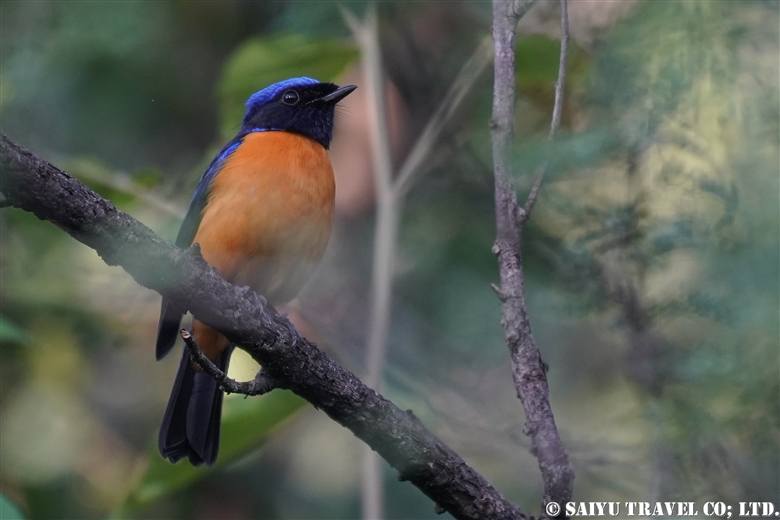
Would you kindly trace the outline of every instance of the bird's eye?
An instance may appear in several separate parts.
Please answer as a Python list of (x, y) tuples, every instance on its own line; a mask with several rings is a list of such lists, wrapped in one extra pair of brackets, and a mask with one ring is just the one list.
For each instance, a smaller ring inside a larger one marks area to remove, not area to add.
[(282, 101), (283, 103), (291, 106), (296, 105), (299, 101), (299, 94), (293, 90), (289, 90), (284, 93), (282, 97)]

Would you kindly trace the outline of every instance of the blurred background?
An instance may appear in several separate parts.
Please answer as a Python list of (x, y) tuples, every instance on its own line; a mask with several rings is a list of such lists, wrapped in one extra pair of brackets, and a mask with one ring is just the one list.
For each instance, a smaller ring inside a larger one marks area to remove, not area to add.
[[(777, 2), (608, 2), (581, 0), (570, 4), (572, 44), (562, 132), (554, 142), (546, 142), (558, 61), (559, 2), (538, 2), (520, 23), (518, 38), (517, 148), (514, 156), (520, 198), (525, 198), (538, 165), (548, 160), (548, 178), (522, 244), (532, 328), (547, 365), (555, 417), (576, 472), (575, 500), (773, 501), (780, 506), (780, 328), (778, 8)], [(330, 2), (5, 2), (0, 3), (0, 103), (3, 133), (69, 172), (172, 241), (198, 179), (214, 154), (237, 130), (247, 96), (277, 80), (300, 75), (362, 87), (342, 104), (331, 154), (337, 174), (337, 223), (326, 258), (299, 298), (286, 309), (304, 332), (356, 374), (365, 374), (376, 214), (368, 96), (360, 49), (341, 8), (362, 19), (366, 4)], [(142, 518), (147, 519), (360, 518), (360, 444), (352, 434), (291, 394), (279, 390), (260, 398), (226, 397), (220, 460), (210, 470), (162, 462), (156, 448), (157, 433), (179, 356), (155, 363), (153, 349), (160, 298), (53, 226), (17, 209), (0, 211), (0, 492), (4, 519), (15, 506), (28, 519)], [(488, 285), (499, 278), (491, 249), (494, 231), (490, 136), (492, 69), (479, 46), (490, 33), (490, 2), (378, 2), (377, 14), (393, 167), (398, 172), (439, 109), (453, 109), (425, 150), (400, 211), (383, 393), (404, 409), (409, 408), (504, 494), (530, 513), (538, 513), (542, 481), (522, 428), (525, 420), (512, 383), (498, 301)], [(382, 462), (388, 519), (436, 518), (433, 503)], [(258, 367), (236, 354), (230, 375), (248, 380)]]

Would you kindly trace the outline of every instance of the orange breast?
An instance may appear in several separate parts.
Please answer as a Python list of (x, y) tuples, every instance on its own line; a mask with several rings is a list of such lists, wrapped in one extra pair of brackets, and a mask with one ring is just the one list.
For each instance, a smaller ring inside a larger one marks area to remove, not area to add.
[(293, 298), (304, 284), (323, 254), (330, 234), (334, 208), (335, 184), (331, 162), (324, 147), (309, 138), (287, 132), (270, 131), (249, 134), (228, 159), (212, 183), (206, 207), (194, 241), (200, 244), (203, 257), (228, 280), (240, 285), (247, 285), (265, 296), (272, 305), (279, 305)]

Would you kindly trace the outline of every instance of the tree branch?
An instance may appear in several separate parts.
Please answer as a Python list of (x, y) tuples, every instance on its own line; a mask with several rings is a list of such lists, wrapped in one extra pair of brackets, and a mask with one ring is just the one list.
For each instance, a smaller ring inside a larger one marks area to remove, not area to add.
[(569, 37), (568, 11), (567, 0), (560, 0), (561, 18), (561, 36), (559, 65), (558, 78), (555, 84), (555, 92), (554, 105), (549, 136), (550, 140), (554, 138), (560, 127), (563, 106), (566, 78), (566, 71), (568, 59)]
[(224, 392), (229, 393), (241, 394), (247, 396), (256, 396), (263, 395), (278, 387), (278, 382), (265, 369), (261, 369), (257, 374), (253, 380), (245, 382), (238, 382), (230, 378), (210, 360), (202, 352), (191, 334), (187, 330), (181, 329), (180, 334), (190, 354), (190, 358), (218, 383), (220, 387)]
[[(342, 7), (342, 15), (349, 26), (360, 49), (366, 93), (366, 112), (370, 121), (369, 126), (376, 206), (372, 268), (370, 317), (367, 336), (365, 384), (381, 392), (391, 318), (393, 281), (399, 223), (400, 201), (394, 186), (390, 134), (385, 95), (386, 85), (383, 69), (376, 4), (372, 2), (368, 7), (364, 20), (360, 21), (348, 10)], [(361, 496), (362, 518), (366, 520), (382, 520), (384, 516), (384, 486), (381, 462), (375, 452), (365, 448), (362, 463)]]
[(458, 519), (530, 519), (528, 515), (508, 501), (479, 474), (415, 418), (363, 384), (360, 380), (299, 334), (287, 319), (263, 305), (264, 299), (250, 290), (230, 285), (192, 249), (178, 249), (67, 174), (0, 134), (0, 194), (12, 205), (53, 223), (81, 242), (95, 250), (108, 265), (120, 265), (139, 283), (172, 299), (179, 308), (190, 311), (200, 321), (217, 330), (249, 353), (282, 388), (290, 389), (359, 437), (399, 471), (399, 478), (410, 481), (438, 505)]
[[(561, 44), (559, 64), (558, 78), (555, 84), (555, 91), (554, 104), (549, 135), (550, 141), (556, 136), (560, 126), (562, 113), (566, 79), (566, 73), (568, 58), (569, 36), (569, 32), (567, 0), (560, 0), (561, 16)], [(545, 163), (540, 167), (536, 173), (536, 180), (523, 207), (524, 213), (524, 220), (528, 219), (537, 201), (542, 186), (547, 165)]]
[[(523, 229), (541, 187), (541, 179), (536, 182), (525, 208), (519, 207), (509, 159), (514, 135), (515, 87), (515, 30), (518, 19), (519, 8), (515, 0), (493, 0), (493, 35), (495, 52), (493, 116), (491, 122), (493, 149), (497, 237), (493, 249), (498, 258), (501, 287), (494, 288), (502, 304), (502, 322), (512, 362), (512, 370), (516, 388), (527, 418), (524, 433), (531, 437), (532, 451), (537, 458), (544, 482), (544, 493), (542, 501), (542, 516), (546, 518), (545, 505), (552, 500), (560, 505), (572, 499), (574, 473), (556, 427), (549, 399), (549, 390), (546, 378), (546, 368), (532, 334), (525, 298), (524, 278), (520, 248)], [(559, 77), (556, 87), (556, 99), (551, 134), (555, 132), (559, 126), (564, 84), (568, 36), (562, 40)], [(566, 0), (561, 0), (562, 14), (562, 27), (568, 35)], [(528, 6), (533, 2), (526, 1), (522, 7)]]

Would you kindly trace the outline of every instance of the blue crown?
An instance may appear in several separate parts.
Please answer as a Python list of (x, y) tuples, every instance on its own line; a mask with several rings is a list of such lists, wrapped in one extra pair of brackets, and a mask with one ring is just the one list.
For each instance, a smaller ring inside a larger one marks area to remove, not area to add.
[(245, 104), (248, 110), (253, 107), (261, 106), (275, 98), (280, 92), (291, 88), (314, 85), (321, 82), (308, 77), (299, 77), (281, 81), (271, 85), (251, 95)]

